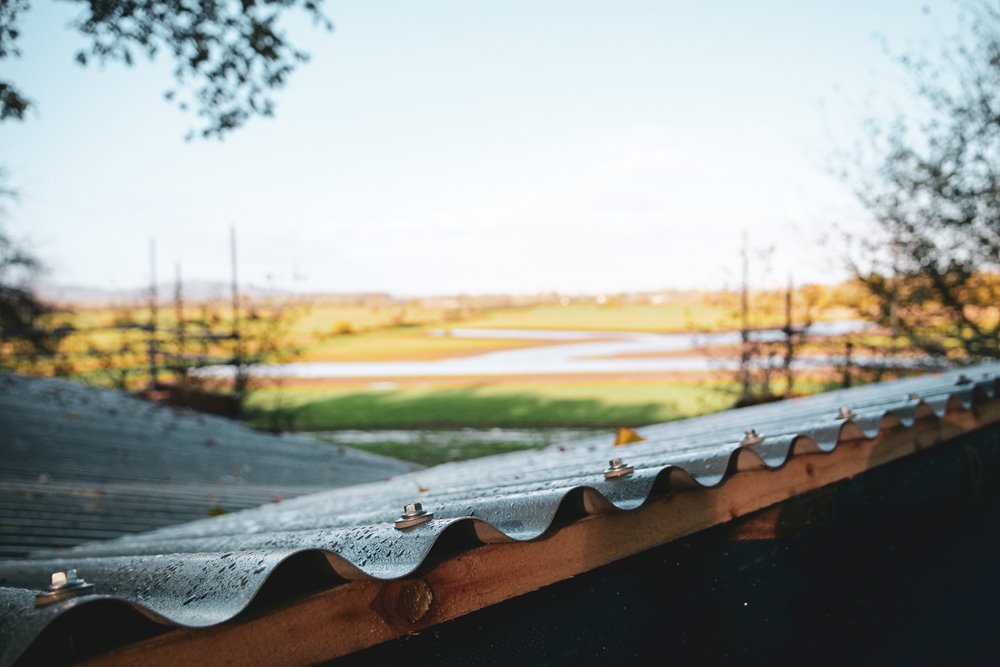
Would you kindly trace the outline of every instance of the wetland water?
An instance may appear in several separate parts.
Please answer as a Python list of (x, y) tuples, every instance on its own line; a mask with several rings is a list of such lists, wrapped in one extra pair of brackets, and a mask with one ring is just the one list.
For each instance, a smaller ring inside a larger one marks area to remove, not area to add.
[[(429, 335), (500, 340), (535, 340), (549, 342), (544, 346), (505, 350), (448, 359), (416, 361), (354, 362), (307, 362), (257, 366), (250, 371), (257, 376), (304, 378), (373, 378), (591, 374), (728, 370), (739, 366), (736, 358), (710, 356), (702, 352), (705, 348), (739, 343), (739, 332), (695, 333), (655, 333), (565, 330), (483, 329), (455, 328), (429, 332)], [(836, 335), (859, 332), (870, 325), (862, 321), (846, 320), (817, 323), (810, 328), (810, 333), (821, 335)], [(799, 366), (826, 366), (841, 362), (840, 358), (815, 357), (796, 361)], [(759, 340), (780, 340), (783, 335), (779, 329), (754, 331), (752, 335)], [(207, 375), (223, 375), (233, 372), (230, 367), (210, 367), (200, 371)], [(691, 352), (674, 357), (655, 356), (660, 354)]]

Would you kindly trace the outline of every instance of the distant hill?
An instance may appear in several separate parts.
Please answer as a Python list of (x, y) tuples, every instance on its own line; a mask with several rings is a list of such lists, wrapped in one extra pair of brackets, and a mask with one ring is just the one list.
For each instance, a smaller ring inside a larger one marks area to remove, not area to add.
[[(76, 285), (68, 285), (52, 283), (43, 283), (38, 286), (38, 292), (42, 299), (60, 304), (69, 304), (85, 306), (100, 306), (148, 300), (149, 288), (138, 288), (107, 289)], [(231, 294), (229, 284), (221, 281), (192, 281), (183, 283), (183, 298), (188, 301), (203, 301), (229, 299)], [(257, 298), (268, 298), (293, 296), (293, 292), (279, 289), (248, 285), (239, 287), (242, 297)], [(163, 301), (172, 300), (176, 286), (172, 283), (162, 283), (157, 286), (159, 299)]]

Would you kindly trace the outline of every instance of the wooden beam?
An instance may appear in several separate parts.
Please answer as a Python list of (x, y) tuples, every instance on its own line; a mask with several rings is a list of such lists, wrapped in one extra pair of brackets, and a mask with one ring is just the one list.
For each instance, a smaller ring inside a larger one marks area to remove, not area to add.
[[(93, 658), (87, 665), (170, 665), (199, 663), (246, 665), (307, 665), (331, 659), (455, 618), (775, 504), (808, 491), (860, 474), (871, 468), (1000, 420), (1000, 398), (965, 411), (955, 402), (942, 420), (923, 409), (911, 429), (887, 422), (876, 439), (866, 440), (856, 429), (846, 430), (837, 449), (831, 454), (813, 453), (798, 454), (779, 470), (755, 468), (737, 472), (718, 488), (686, 491), (653, 498), (639, 510), (592, 515), (559, 528), (537, 541), (487, 544), (434, 565), (420, 575), (393, 581), (352, 581), (260, 616), (204, 629), (182, 629)], [(584, 500), (588, 507), (607, 506), (593, 498)]]

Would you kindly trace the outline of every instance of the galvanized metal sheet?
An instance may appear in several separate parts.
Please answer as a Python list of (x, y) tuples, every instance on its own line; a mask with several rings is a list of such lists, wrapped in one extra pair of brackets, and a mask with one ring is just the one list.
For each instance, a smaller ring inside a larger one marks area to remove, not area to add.
[(120, 392), (97, 389), (63, 381), (0, 373), (0, 557), (17, 557), (37, 548), (66, 546), (143, 531), (224, 512), (239, 510), (341, 485), (382, 479), (417, 468), (405, 462), (292, 436), (278, 437), (257, 432), (238, 422), (149, 403)]
[[(740, 466), (749, 463), (776, 468), (801, 451), (832, 451), (844, 435), (876, 436), (881, 426), (910, 427), (919, 414), (943, 416), (951, 403), (970, 408), (975, 401), (995, 396), (1000, 365), (990, 365), (836, 392), (638, 429), (647, 441), (615, 448), (609, 440), (590, 439), (543, 449), (450, 464), (394, 477), (390, 480), (325, 491), (250, 510), (0, 564), (0, 642), (4, 647), (0, 662), (10, 663), (58, 612), (109, 596), (169, 624), (197, 627), (224, 622), (252, 604), (257, 591), (290, 558), (307, 551), (324, 555), (332, 572), (342, 578), (395, 578), (410, 574), (432, 556), (442, 534), (449, 531), (448, 553), (487, 542), (535, 539), (547, 531), (560, 511), (579, 517), (587, 511), (629, 511), (642, 505), (654, 490), (667, 493), (674, 487), (715, 487)], [(50, 572), (72, 566), (97, 587), (95, 595), (34, 609), (31, 595), (46, 584)], [(393, 524), (404, 504), (417, 501), (435, 514), (429, 522), (399, 531)], [(606, 479), (604, 473), (611, 457), (623, 457), (635, 473), (619, 479)], [(753, 428), (763, 439), (758, 445), (740, 446), (746, 430)], [(330, 576), (317, 583), (317, 588), (330, 586)]]

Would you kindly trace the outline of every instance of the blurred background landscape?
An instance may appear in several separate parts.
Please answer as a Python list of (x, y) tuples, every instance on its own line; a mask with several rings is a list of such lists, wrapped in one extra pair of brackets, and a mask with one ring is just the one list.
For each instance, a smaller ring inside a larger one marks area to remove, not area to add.
[(16, 0), (0, 8), (0, 60), (0, 369), (133, 392), (149, 400), (244, 420), (260, 430), (298, 433), (427, 465), (554, 443), (596, 432), (627, 439), (629, 428), (1000, 356), (1000, 298), (998, 8), (989, 2), (786, 4), (569, 3), (478, 5), (437, 1), (428, 5), (301, 2), (179, 5), (150, 0), (111, 3), (106, 13), (80, 2), (29, 4)]
[(836, 387), (921, 367), (915, 356), (886, 358), (891, 332), (857, 318), (861, 288), (850, 284), (746, 293), (748, 309), (742, 309), (743, 293), (678, 291), (600, 295), (464, 296), (405, 299), (380, 294), (316, 295), (232, 294), (211, 298), (207, 292), (225, 293), (232, 285), (202, 285), (200, 298), (187, 295), (181, 282), (157, 285), (146, 294), (78, 294), (74, 300), (53, 301), (52, 325), (44, 334), (57, 342), (51, 350), (7, 349), (6, 367), (26, 373), (56, 376), (142, 394), (153, 400), (246, 419), (260, 429), (305, 431), (329, 441), (428, 464), (549, 444), (591, 433), (664, 421)]

